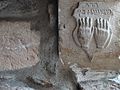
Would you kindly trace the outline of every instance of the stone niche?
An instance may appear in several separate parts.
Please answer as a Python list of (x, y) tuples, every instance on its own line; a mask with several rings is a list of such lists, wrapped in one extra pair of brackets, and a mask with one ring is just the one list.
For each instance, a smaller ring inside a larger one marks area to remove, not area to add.
[(119, 6), (120, 8), (120, 4), (119, 0), (93, 0), (86, 1), (78, 0), (60, 0), (59, 3), (59, 37), (60, 35), (59, 44), (59, 51), (60, 59), (64, 65), (68, 66), (75, 63), (79, 64), (81, 68), (90, 68), (100, 70), (119, 70), (120, 66), (120, 11)]

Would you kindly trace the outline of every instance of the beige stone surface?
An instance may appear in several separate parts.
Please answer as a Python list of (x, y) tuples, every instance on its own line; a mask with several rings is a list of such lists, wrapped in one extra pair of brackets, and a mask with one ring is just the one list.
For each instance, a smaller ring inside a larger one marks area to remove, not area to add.
[(7, 70), (12, 70), (19, 69), (27, 67), (32, 67), (30, 66), (36, 65), (36, 64), (39, 60), (38, 53), (39, 55), (38, 49), (39, 51), (39, 47), (40, 37), (38, 32), (34, 32), (36, 31), (30, 29), (30, 22), (18, 21), (0, 21), (0, 71)]
[(84, 67), (89, 67), (93, 69), (103, 70), (107, 69), (112, 70), (118, 70), (120, 67), (120, 24), (119, 26), (120, 20), (120, 11), (119, 6), (120, 8), (120, 4), (119, 0), (85, 0), (87, 1), (79, 0), (60, 0), (59, 3), (59, 37), (60, 35), (59, 42), (59, 53), (61, 62), (66, 66), (74, 63), (78, 63), (82, 69)]

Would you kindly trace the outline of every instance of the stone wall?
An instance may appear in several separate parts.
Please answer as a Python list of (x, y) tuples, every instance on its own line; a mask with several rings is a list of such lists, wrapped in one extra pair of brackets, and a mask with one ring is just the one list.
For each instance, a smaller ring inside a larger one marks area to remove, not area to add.
[(119, 10), (120, 4), (119, 0), (58, 0), (1, 0), (0, 3), (0, 90), (120, 90), (119, 86), (120, 82), (119, 70), (120, 64), (119, 59), (120, 52), (119, 33)]
[(117, 87), (117, 83), (119, 87), (119, 72), (117, 73), (114, 71), (119, 71), (120, 65), (120, 60), (119, 55), (120, 57), (120, 51), (119, 42), (120, 36), (119, 38), (120, 32), (119, 23), (120, 15), (119, 11), (120, 3), (118, 0), (70, 0), (59, 0), (59, 6), (58, 10), (59, 14), (59, 35), (60, 39), (59, 40), (59, 56), (62, 63), (66, 68), (71, 68), (72, 73), (75, 81), (85, 90), (119, 90), (120, 88)]

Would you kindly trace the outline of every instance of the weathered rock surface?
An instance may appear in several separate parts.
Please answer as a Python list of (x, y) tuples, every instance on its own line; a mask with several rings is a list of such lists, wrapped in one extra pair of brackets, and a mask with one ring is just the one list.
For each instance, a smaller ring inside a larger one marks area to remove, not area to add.
[(0, 18), (5, 18), (3, 19), (10, 18), (19, 18), (24, 19), (22, 18), (27, 19), (29, 19), (37, 15), (39, 14), (37, 14), (39, 10), (38, 7), (38, 2), (39, 4), (38, 0), (1, 0), (0, 3)]
[(92, 70), (88, 68), (83, 68), (85, 69), (80, 68), (77, 64), (72, 65), (70, 66), (71, 72), (73, 75), (74, 76), (75, 76), (74, 78), (80, 86), (82, 88), (85, 90), (120, 90), (120, 86), (118, 81), (120, 81), (119, 76), (119, 72), (115, 71), (109, 71), (111, 70), (107, 71), (109, 70), (105, 71), (107, 70), (103, 71), (98, 71)]
[(7, 70), (12, 70), (19, 69), (27, 67), (32, 67), (30, 66), (36, 65), (37, 62), (39, 62), (39, 56), (38, 58), (39, 50), (38, 52), (40, 41), (39, 43), (40, 39), (39, 33), (38, 35), (37, 32), (33, 31), (31, 31), (30, 26), (30, 22), (17, 21), (13, 22), (7, 21), (0, 21), (0, 43), (1, 41), (0, 46), (0, 71)]
[(0, 80), (0, 90), (36, 90), (34, 89), (29, 87), (23, 83), (19, 81), (15, 80)]
[[(34, 68), (34, 70), (32, 78), (39, 83), (42, 81), (45, 83), (47, 82), (48, 84), (53, 82), (51, 82), (52, 75), (53, 77), (56, 73), (56, 64), (58, 60), (58, 49), (57, 38), (58, 40), (57, 34), (58, 36), (57, 31), (58, 33), (57, 28), (57, 8), (55, 8), (55, 6), (57, 7), (57, 2), (55, 1), (50, 1), (44, 0), (46, 1), (40, 1), (39, 10), (40, 10), (39, 14), (37, 18), (37, 21), (34, 28), (39, 31), (40, 31), (40, 46), (39, 50), (40, 61)], [(41, 83), (42, 85), (44, 84), (42, 83)]]
[[(26, 81), (26, 78), (29, 77), (33, 79), (34, 83), (41, 85), (46, 86), (47, 83), (52, 83), (52, 81), (50, 81), (50, 78), (55, 75), (56, 68), (56, 64), (58, 60), (57, 37), (57, 24), (56, 26), (57, 19), (56, 14), (57, 16), (57, 8), (54, 8), (55, 6), (57, 7), (57, 2), (52, 0), (7, 0), (5, 1), (0, 1), (1, 5), (1, 7), (0, 18), (4, 21), (1, 21), (1, 27), (2, 25), (1, 32), (1, 48), (4, 48), (3, 52), (1, 52), (1, 62), (1, 71), (8, 70), (18, 70), (18, 72), (13, 72), (13, 74), (17, 75), (18, 78)], [(22, 70), (21, 74), (17, 74), (20, 70), (21, 68)], [(31, 71), (29, 71), (23, 68), (30, 68)], [(30, 72), (31, 73), (27, 76), (24, 74), (28, 74), (28, 72)], [(24, 77), (21, 77), (22, 74), (25, 75)], [(4, 37), (4, 33), (6, 34)], [(27, 18), (28, 20), (25, 19)]]

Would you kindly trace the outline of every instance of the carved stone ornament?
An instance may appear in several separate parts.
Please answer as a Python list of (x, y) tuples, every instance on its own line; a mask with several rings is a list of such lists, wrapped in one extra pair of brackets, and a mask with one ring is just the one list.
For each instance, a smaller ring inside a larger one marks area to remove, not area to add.
[[(92, 0), (94, 1), (91, 0), (91, 2), (82, 2), (76, 1), (76, 6), (67, 2), (65, 3), (67, 4), (69, 9), (61, 9), (63, 7), (60, 7), (60, 11), (59, 13), (61, 16), (59, 16), (60, 20), (59, 25), (60, 23), (60, 32), (59, 30), (60, 38), (59, 45), (60, 49), (60, 53), (61, 61), (65, 64), (69, 65), (70, 64), (77, 63), (81, 65), (81, 67), (90, 67), (94, 69), (118, 69), (120, 64), (119, 59), (120, 53), (119, 36), (120, 32), (119, 25), (118, 25), (120, 17), (119, 16), (120, 14), (118, 8), (120, 5), (119, 1), (113, 2), (105, 2), (99, 1), (99, 2)], [(64, 13), (66, 13), (63, 15), (69, 18), (62, 17), (63, 12)], [(71, 17), (68, 13), (71, 13), (69, 12), (73, 12)], [(116, 66), (113, 66), (113, 64), (116, 64)], [(75, 7), (74, 8), (74, 9), (71, 8)]]
[[(79, 7), (76, 9), (75, 10), (73, 17), (74, 16), (76, 20), (76, 27), (74, 31), (73, 32), (73, 39), (75, 43), (87, 53), (87, 48), (90, 48), (90, 44), (93, 38), (95, 40), (96, 48), (101, 49), (103, 49), (107, 47), (108, 46), (109, 46), (112, 36), (112, 32), (109, 21), (110, 18), (113, 14), (113, 12), (101, 2), (98, 3), (94, 2), (86, 2), (82, 3), (79, 3)], [(92, 60), (92, 57), (89, 56), (89, 54), (87, 54), (90, 60)], [(106, 7), (102, 7), (103, 4)]]

